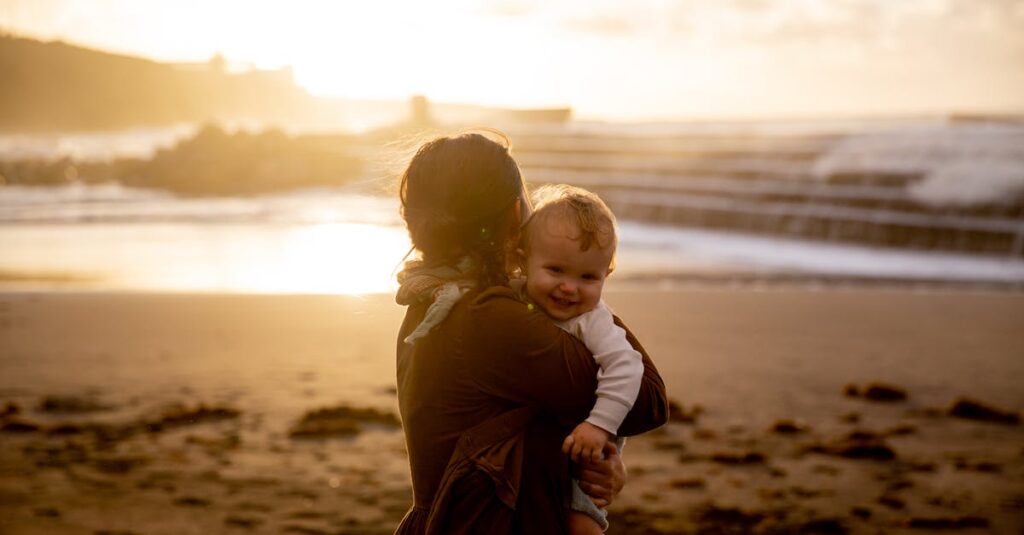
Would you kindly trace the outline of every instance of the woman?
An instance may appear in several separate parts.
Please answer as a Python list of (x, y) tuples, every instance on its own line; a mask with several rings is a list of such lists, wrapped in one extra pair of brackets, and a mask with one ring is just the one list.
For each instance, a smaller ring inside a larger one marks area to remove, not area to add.
[[(421, 146), (402, 175), (400, 189), (401, 209), (414, 247), (422, 259), (408, 263), (399, 277), (398, 303), (409, 305), (398, 339), (397, 356), (399, 402), (412, 473), (414, 504), (395, 533), (403, 534), (510, 533), (566, 533), (565, 501), (569, 493), (570, 465), (560, 448), (566, 432), (585, 418), (593, 405), (598, 367), (582, 342), (555, 326), (544, 314), (531, 309), (507, 285), (507, 260), (531, 206), (517, 165), (504, 145), (477, 133), (436, 139)], [(664, 385), (652, 363), (630, 332), (629, 340), (644, 356), (645, 373), (639, 396), (619, 432), (625, 436), (638, 434), (662, 425), (667, 419), (667, 400)], [(621, 462), (610, 445), (610, 460), (582, 467), (581, 487), (601, 505), (608, 504), (621, 485)]]

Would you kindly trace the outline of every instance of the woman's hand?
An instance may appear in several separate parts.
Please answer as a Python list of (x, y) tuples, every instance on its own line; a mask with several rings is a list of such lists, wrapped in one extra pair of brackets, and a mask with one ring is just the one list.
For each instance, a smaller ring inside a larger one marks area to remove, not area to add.
[(575, 475), (579, 483), (580, 489), (591, 497), (596, 506), (603, 508), (609, 506), (621, 491), (626, 479), (626, 468), (614, 443), (608, 442), (603, 449), (604, 459), (597, 461), (586, 459), (575, 465)]

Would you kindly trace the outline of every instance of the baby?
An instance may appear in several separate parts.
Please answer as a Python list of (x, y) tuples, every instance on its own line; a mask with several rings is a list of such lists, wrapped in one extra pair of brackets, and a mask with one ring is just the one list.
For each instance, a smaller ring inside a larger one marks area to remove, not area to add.
[[(637, 397), (643, 372), (642, 356), (627, 342), (625, 330), (614, 324), (611, 311), (601, 299), (604, 281), (613, 269), (617, 241), (614, 215), (595, 193), (571, 186), (544, 186), (535, 195), (535, 211), (523, 230), (519, 259), (525, 280), (525, 292), (532, 306), (538, 307), (560, 327), (583, 341), (599, 365), (597, 399), (587, 419), (576, 427), (563, 443), (563, 450), (578, 462), (582, 458), (599, 460), (608, 441), (616, 436), (618, 429)], [(595, 533), (607, 528), (606, 512), (596, 507), (574, 481), (569, 523), (571, 533)]]

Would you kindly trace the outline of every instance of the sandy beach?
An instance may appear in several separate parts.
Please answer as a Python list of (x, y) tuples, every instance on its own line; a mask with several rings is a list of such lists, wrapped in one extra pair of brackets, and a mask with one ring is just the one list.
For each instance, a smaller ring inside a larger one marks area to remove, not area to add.
[[(394, 334), (404, 312), (387, 297), (52, 292), (0, 294), (0, 532), (7, 534), (183, 534), (198, 533), (390, 534), (412, 501), (394, 391)], [(922, 533), (945, 529), (965, 533), (1024, 533), (1024, 357), (1024, 294), (888, 288), (806, 289), (781, 286), (772, 288), (618, 289), (605, 297), (642, 340), (659, 367), (678, 409), (667, 427), (629, 441), (625, 455), (630, 475), (628, 486), (611, 509), (611, 534), (717, 533)]]

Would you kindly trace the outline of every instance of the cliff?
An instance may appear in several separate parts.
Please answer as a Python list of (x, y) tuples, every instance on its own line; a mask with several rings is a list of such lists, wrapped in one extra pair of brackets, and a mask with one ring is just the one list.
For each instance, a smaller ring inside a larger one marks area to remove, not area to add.
[(157, 62), (139, 58), (97, 51), (60, 42), (45, 42), (0, 33), (0, 131), (92, 130), (192, 122), (241, 120), (281, 121), (312, 111), (316, 101), (294, 84), (288, 70), (268, 71), (228, 72), (216, 58), (205, 64), (184, 66)]

